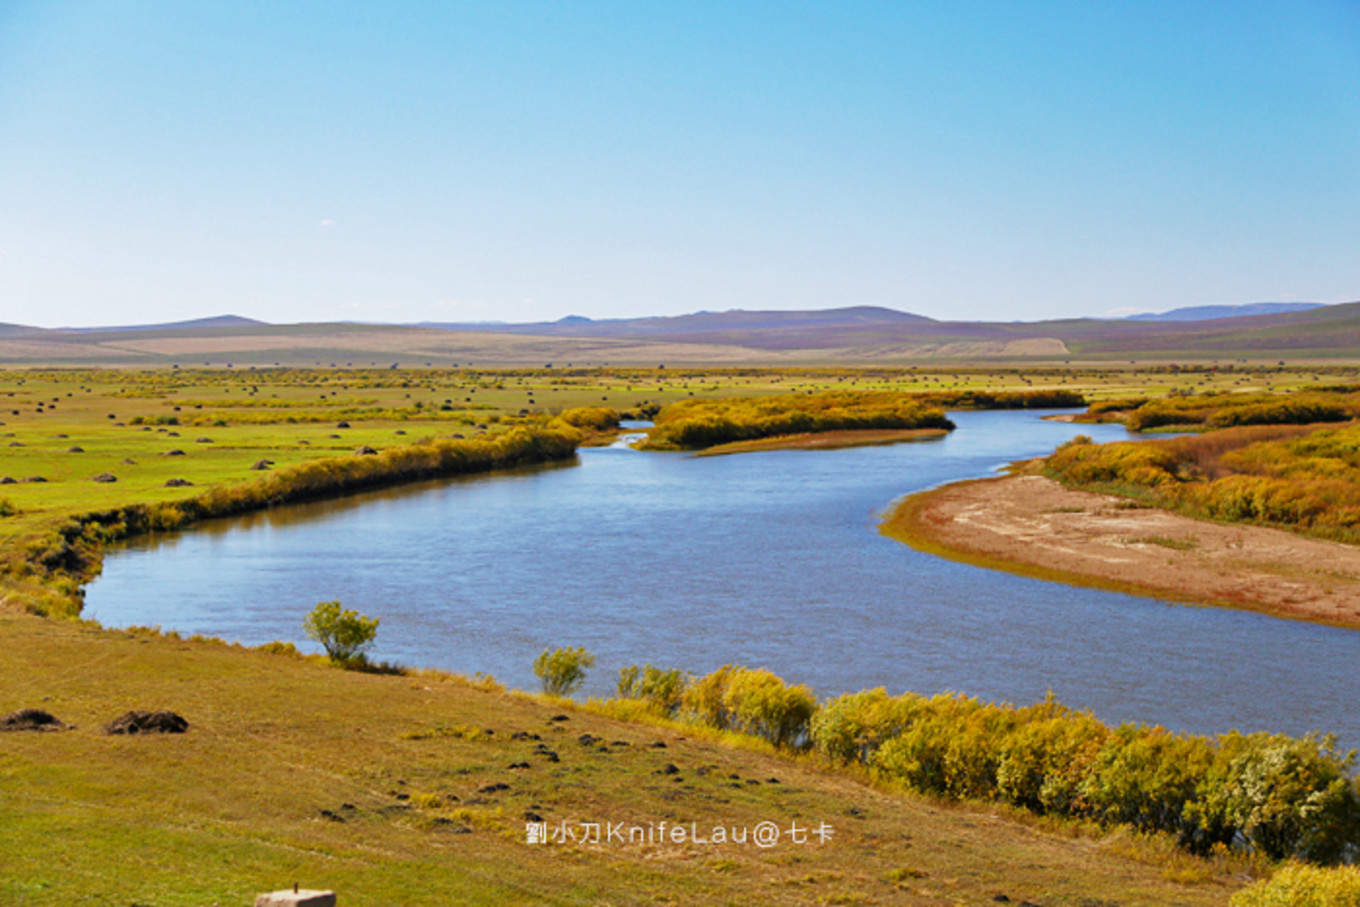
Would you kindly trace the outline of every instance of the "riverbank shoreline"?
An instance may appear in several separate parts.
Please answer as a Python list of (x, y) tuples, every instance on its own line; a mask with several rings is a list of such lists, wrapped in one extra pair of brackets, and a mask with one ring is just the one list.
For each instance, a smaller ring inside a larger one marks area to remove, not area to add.
[(898, 500), (879, 526), (882, 533), (921, 551), (970, 564), (1036, 578), (1193, 604), (1230, 607), (1353, 629), (1360, 628), (1360, 548), (1257, 526), (1201, 521), (1113, 496), (1071, 489), (1043, 476), (1022, 474), (952, 483)]
[(908, 442), (935, 440), (946, 437), (949, 433), (947, 429), (926, 428), (922, 429), (880, 429), (846, 430), (802, 433), (726, 443), (694, 452), (694, 456), (719, 456), (740, 453), (775, 450), (831, 450), (865, 446), (877, 446)]

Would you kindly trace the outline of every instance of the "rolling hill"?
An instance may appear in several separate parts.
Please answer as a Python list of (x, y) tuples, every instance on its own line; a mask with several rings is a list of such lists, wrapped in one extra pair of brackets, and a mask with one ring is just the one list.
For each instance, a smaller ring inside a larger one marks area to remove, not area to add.
[(601, 320), (572, 316), (553, 322), (527, 324), (429, 323), (410, 325), (327, 323), (274, 325), (230, 315), (166, 324), (101, 328), (49, 329), (0, 324), (0, 364), (173, 365), (397, 365), (406, 367), (466, 365), (693, 365), (906, 364), (925, 360), (950, 363), (974, 361), (1027, 363), (1140, 360), (1289, 359), (1360, 360), (1360, 302), (1199, 320), (1102, 320), (1089, 318), (1030, 322), (987, 322), (941, 321), (891, 309), (865, 306), (814, 311), (757, 311), (699, 312), (683, 316)]

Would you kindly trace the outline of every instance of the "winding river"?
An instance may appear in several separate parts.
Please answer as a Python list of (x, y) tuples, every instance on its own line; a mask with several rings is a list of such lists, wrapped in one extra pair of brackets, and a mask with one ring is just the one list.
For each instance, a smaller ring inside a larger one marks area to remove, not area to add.
[(183, 533), (140, 538), (109, 552), (102, 576), (89, 587), (85, 614), (109, 626), (154, 625), (256, 644), (277, 638), (305, 643), (300, 621), (318, 600), (334, 599), (382, 619), (374, 657), (466, 673), (485, 672), (514, 687), (533, 688), (532, 659), (546, 647), (584, 645), (599, 657), (585, 694), (610, 694), (619, 667), (639, 661), (706, 672), (728, 661), (766, 667), (825, 696), (875, 686), (924, 692), (956, 690), (989, 699), (1031, 702), (1051, 690), (1063, 701), (1112, 722), (1141, 721), (1199, 733), (1263, 730), (1336, 732), (1346, 745), (1360, 745), (1360, 633), (1225, 609), (1195, 607), (1011, 576), (923, 555), (877, 533), (877, 515), (901, 494), (989, 472), (1008, 461), (1043, 454), (1079, 432), (1103, 441), (1127, 437), (1119, 426), (1081, 426), (1041, 421), (1041, 412), (960, 412), (957, 431), (943, 440), (832, 451), (777, 451), (707, 458), (633, 451), (625, 446), (583, 450), (574, 465), (416, 485), (201, 524)]

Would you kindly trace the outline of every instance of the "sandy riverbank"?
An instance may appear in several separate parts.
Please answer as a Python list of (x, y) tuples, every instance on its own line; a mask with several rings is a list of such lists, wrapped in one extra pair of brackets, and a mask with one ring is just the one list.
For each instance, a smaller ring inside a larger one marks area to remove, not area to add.
[(921, 550), (987, 567), (1043, 578), (1181, 601), (1245, 608), (1287, 617), (1360, 628), (1360, 547), (1302, 537), (1280, 530), (1196, 520), (1159, 509), (1143, 508), (1121, 498), (1069, 489), (1043, 476), (1016, 475), (953, 484), (904, 498), (883, 521), (883, 532)]

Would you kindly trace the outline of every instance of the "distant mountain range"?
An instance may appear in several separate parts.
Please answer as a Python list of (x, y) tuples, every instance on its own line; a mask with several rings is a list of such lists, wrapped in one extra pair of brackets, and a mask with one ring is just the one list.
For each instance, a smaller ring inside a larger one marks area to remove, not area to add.
[(1173, 361), (1300, 358), (1360, 360), (1360, 304), (1263, 303), (1240, 306), (1204, 306), (1115, 320), (1087, 318), (1029, 322), (942, 321), (887, 308), (863, 306), (812, 311), (752, 311), (700, 312), (679, 316), (597, 320), (576, 316), (532, 324), (436, 323), (401, 325), (343, 323), (276, 325), (230, 315), (163, 324), (71, 329), (0, 325), (0, 363), (186, 364), (453, 364), (654, 364), (664, 362), (716, 365), (772, 364), (902, 364), (927, 360), (957, 362)]
[(1243, 316), (1278, 314), (1306, 311), (1323, 307), (1323, 303), (1308, 303), (1259, 303), (1239, 305), (1213, 305), (1179, 308), (1160, 313), (1142, 313), (1128, 316), (1123, 320), (1171, 322), (1200, 321)]

